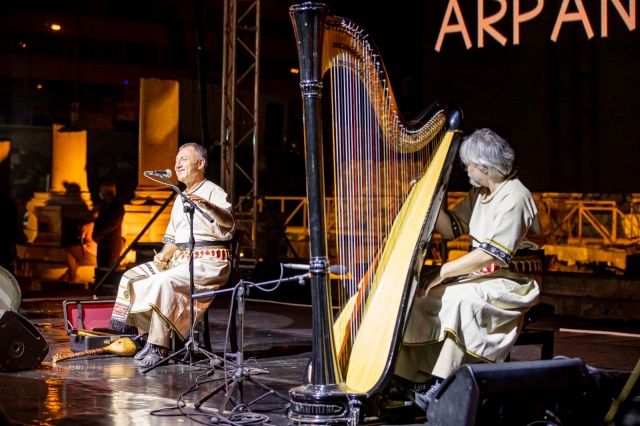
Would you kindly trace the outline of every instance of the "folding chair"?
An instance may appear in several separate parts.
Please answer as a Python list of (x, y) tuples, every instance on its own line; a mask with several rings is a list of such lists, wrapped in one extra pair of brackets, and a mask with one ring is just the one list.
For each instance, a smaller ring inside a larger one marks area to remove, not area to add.
[[(224, 287), (231, 288), (239, 282), (240, 278), (239, 266), (240, 260), (240, 252), (244, 235), (244, 231), (240, 230), (236, 230), (234, 236), (230, 242), (231, 270), (227, 281)], [(233, 297), (230, 302), (232, 311), (230, 316), (232, 323), (229, 328), (230, 330), (230, 351), (235, 354), (238, 350), (237, 333), (235, 320), (236, 316), (236, 304)], [(204, 347), (207, 351), (212, 352), (211, 345), (209, 318), (209, 307), (205, 312), (203, 318), (203, 331)]]

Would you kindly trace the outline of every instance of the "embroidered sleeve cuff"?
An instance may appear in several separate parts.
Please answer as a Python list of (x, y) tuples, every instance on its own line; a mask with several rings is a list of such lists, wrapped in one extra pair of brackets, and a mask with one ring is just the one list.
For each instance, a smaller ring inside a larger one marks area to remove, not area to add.
[(172, 237), (167, 236), (165, 235), (162, 240), (162, 243), (167, 244), (174, 244), (175, 246), (175, 239)]
[(462, 234), (462, 228), (457, 218), (453, 212), (451, 211), (445, 211), (448, 216), (450, 220), (452, 230), (454, 239), (459, 238)]
[(512, 258), (512, 254), (507, 250), (497, 245), (492, 241), (489, 240), (482, 243), (478, 248), (484, 251), (503, 262), (505, 264), (502, 266), (508, 266), (511, 262)]

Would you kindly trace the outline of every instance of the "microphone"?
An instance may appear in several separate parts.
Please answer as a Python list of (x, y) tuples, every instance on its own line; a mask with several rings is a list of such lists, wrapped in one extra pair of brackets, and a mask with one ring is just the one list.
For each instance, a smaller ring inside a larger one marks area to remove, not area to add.
[[(329, 269), (329, 273), (336, 275), (343, 275), (347, 273), (348, 269), (341, 265), (332, 265)], [(283, 264), (283, 267), (291, 269), (301, 270), (308, 271), (310, 270), (310, 265), (306, 264), (293, 264), (287, 263), (289, 264)]]
[(329, 267), (329, 272), (334, 275), (346, 275), (349, 269), (341, 265), (333, 265)]
[(283, 264), (283, 267), (291, 269), (302, 270), (309, 271), (310, 269), (310, 265), (306, 264), (293, 264), (287, 263), (289, 264)]
[(157, 170), (145, 171), (144, 173), (145, 175), (164, 176), (168, 178), (170, 178), (172, 175), (172, 171), (169, 169), (165, 169), (167, 170)]

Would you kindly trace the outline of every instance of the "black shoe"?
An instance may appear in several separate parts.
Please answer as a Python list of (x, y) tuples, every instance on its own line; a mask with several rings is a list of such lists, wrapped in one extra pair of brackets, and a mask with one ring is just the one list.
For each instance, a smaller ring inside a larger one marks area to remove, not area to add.
[(387, 395), (390, 399), (398, 400), (404, 398), (404, 397), (408, 390), (412, 388), (413, 382), (396, 375), (392, 379), (388, 388)]
[(430, 403), (434, 399), (435, 395), (440, 387), (440, 382), (436, 381), (429, 389), (427, 392), (423, 393), (417, 392), (414, 390), (408, 390), (407, 397), (414, 402), (415, 405), (426, 412)]

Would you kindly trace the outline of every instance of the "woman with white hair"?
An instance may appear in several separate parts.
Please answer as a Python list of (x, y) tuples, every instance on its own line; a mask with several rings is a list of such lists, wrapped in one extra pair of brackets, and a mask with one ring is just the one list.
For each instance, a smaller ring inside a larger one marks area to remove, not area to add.
[(515, 154), (508, 142), (490, 129), (479, 129), (464, 139), (459, 152), (461, 162), (473, 187), (464, 199), (452, 211), (441, 210), (434, 230), (447, 240), (454, 239), (465, 234), (470, 236), (470, 252), (437, 268), (423, 269), (412, 310), (406, 327), (395, 373), (401, 379), (423, 384), (422, 390), (427, 389), (425, 393), (410, 391), (409, 397), (425, 410), (442, 380), (463, 364), (504, 361), (514, 344), (523, 321), (523, 314), (539, 301), (539, 284), (530, 276), (510, 270), (509, 266), (518, 250), (539, 248), (533, 241), (542, 235), (537, 209), (532, 195), (516, 176), (514, 166)]

